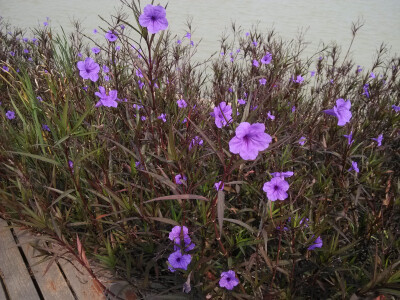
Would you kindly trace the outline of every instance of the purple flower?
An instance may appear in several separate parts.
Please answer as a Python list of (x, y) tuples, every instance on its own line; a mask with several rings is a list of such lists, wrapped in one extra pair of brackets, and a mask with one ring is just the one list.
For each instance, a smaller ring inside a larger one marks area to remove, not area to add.
[(237, 100), (239, 105), (243, 105), (246, 104), (246, 101), (242, 99), (239, 99)]
[(175, 242), (176, 243), (180, 243), (181, 228), (182, 230), (183, 228), (183, 237), (189, 236), (188, 235), (188, 229), (186, 226), (180, 227), (182, 226), (174, 226), (169, 234), (169, 238), (170, 240)]
[(120, 49), (120, 46), (116, 46), (115, 49), (117, 51), (121, 50)]
[(105, 81), (109, 81), (110, 79), (111, 78), (107, 75), (105, 75), (104, 78)]
[(105, 35), (105, 36), (110, 42), (114, 42), (118, 39), (117, 35), (110, 30), (111, 31), (108, 31)]
[(143, 106), (139, 104), (133, 104), (133, 108), (139, 110), (142, 108), (143, 108)]
[(77, 56), (81, 58), (82, 56), (83, 55), (79, 52), (78, 54), (77, 52)]
[(86, 86), (82, 87), (83, 90), (87, 91), (88, 90), (88, 86)]
[(140, 80), (138, 80), (138, 84), (140, 89), (143, 89), (144, 85), (144, 84), (145, 83)]
[(168, 22), (166, 18), (166, 10), (161, 6), (154, 6), (150, 4), (144, 8), (144, 12), (140, 15), (139, 20), (140, 25), (147, 28), (149, 33), (154, 34), (158, 33), (159, 31), (164, 30), (168, 27)]
[(4, 72), (9, 72), (9, 68), (7, 66), (3, 66), (2, 68)]
[(338, 118), (338, 124), (336, 125), (343, 126), (348, 122), (349, 122), (352, 116), (352, 114), (350, 110), (351, 105), (350, 100), (346, 101), (341, 98), (336, 100), (336, 107), (335, 105), (333, 109), (328, 110), (324, 110), (324, 113), (335, 116)]
[(298, 141), (301, 146), (303, 146), (304, 145), (306, 141), (306, 137), (302, 136), (299, 140), (300, 141)]
[(25, 42), (28, 42), (30, 40), (27, 38), (23, 38), (24, 43)]
[(320, 236), (319, 235), (312, 245), (308, 247), (308, 250), (314, 250), (316, 248), (322, 248), (323, 242)]
[(176, 184), (181, 185), (185, 182), (187, 181), (187, 177), (184, 175), (179, 174), (175, 176), (175, 180)]
[(297, 83), (301, 83), (305, 80), (304, 79), (301, 75), (298, 75), (296, 80), (294, 81)]
[(260, 85), (265, 85), (267, 81), (265, 78), (263, 78), (259, 80)]
[(143, 75), (141, 70), (139, 69), (138, 68), (135, 72), (138, 77), (143, 78)]
[(217, 191), (225, 189), (224, 188), (224, 182), (220, 181), (218, 183), (217, 181), (214, 185), (214, 187)]
[(69, 160), (68, 163), (70, 169), (73, 169), (74, 166), (73, 161)]
[(371, 78), (375, 78), (377, 76), (372, 72), (371, 71), (370, 76)]
[(288, 172), (276, 172), (270, 173), (273, 178), (278, 177), (282, 178), (282, 179), (290, 177), (294, 175), (294, 172), (290, 171), (286, 171)]
[(22, 50), (25, 52), (23, 53), (29, 53), (29, 50), (27, 49)]
[(15, 56), (15, 52), (14, 51), (10, 51), (9, 53), (11, 56)]
[(262, 57), (261, 62), (263, 64), (270, 64), (272, 60), (272, 56), (268, 51), (265, 56)]
[(198, 145), (202, 145), (203, 144), (203, 140), (198, 136), (195, 136), (192, 140), (190, 144), (189, 145), (189, 152), (194, 146)]
[(294, 105), (291, 109), (292, 113), (294, 113), (296, 109), (296, 107)]
[(183, 108), (187, 107), (187, 103), (186, 102), (184, 99), (181, 99), (176, 102), (179, 108)]
[(361, 72), (363, 70), (359, 64), (357, 67), (357, 73)]
[(363, 93), (362, 95), (365, 95), (368, 99), (370, 96), (368, 89), (369, 84), (365, 84), (363, 87), (364, 92)]
[(122, 23), (120, 26), (121, 30), (124, 30), (125, 28), (125, 27)]
[(352, 162), (352, 167), (349, 169), (348, 170), (349, 172), (353, 170), (357, 173), (359, 173), (359, 170), (357, 162), (352, 161), (351, 164)]
[(146, 117), (145, 116), (141, 116), (141, 121), (145, 121), (146, 119)]
[(231, 290), (236, 286), (239, 284), (239, 280), (236, 277), (236, 275), (234, 271), (233, 270), (229, 270), (229, 271), (221, 273), (221, 277), (219, 281), (219, 283), (220, 287), (224, 287), (229, 290)]
[(194, 243), (192, 243), (190, 238), (188, 234), (188, 229), (186, 226), (180, 227), (182, 226), (174, 226), (169, 234), (169, 239), (174, 242), (174, 251), (176, 251), (180, 249), (178, 245), (182, 244), (181, 243), (181, 227), (183, 230), (182, 236), (185, 244), (185, 248), (184, 251), (188, 251), (192, 250), (195, 246)]
[(352, 130), (349, 135), (344, 135), (344, 138), (345, 136), (348, 140), (348, 145), (351, 145), (354, 141), (352, 138), (353, 132), (352, 134)]
[(258, 152), (267, 149), (272, 140), (271, 136), (264, 132), (265, 130), (265, 125), (261, 123), (257, 123), (251, 124), (247, 122), (243, 122), (235, 129), (236, 136), (231, 139), (229, 143), (229, 151), (235, 154), (239, 154), (242, 159), (247, 160), (255, 160), (258, 155)]
[(274, 120), (275, 118), (275, 116), (270, 113), (270, 112), (269, 110), (267, 114), (268, 118), (269, 119)]
[(49, 125), (43, 124), (42, 127), (43, 130), (50, 132), (50, 128), (47, 126)]
[(93, 32), (94, 34), (98, 33), (97, 29), (94, 29)]
[(393, 105), (391, 106), (394, 111), (396, 112), (400, 112), (400, 106)]
[(99, 65), (95, 62), (94, 62), (92, 58), (89, 57), (84, 60), (86, 61), (78, 61), (77, 66), (80, 71), (80, 76), (84, 79), (89, 79), (95, 83), (98, 79), (98, 73), (100, 69)]
[(182, 42), (182, 41), (178, 39), (177, 42), (177, 44), (181, 44)]
[(259, 67), (259, 63), (258, 60), (253, 60), (253, 64), (255, 67)]
[(311, 71), (310, 73), (311, 77), (315, 76), (316, 71), (315, 73), (315, 71)]
[(194, 42), (192, 41), (190, 41), (190, 45), (193, 46), (194, 46)]
[(232, 110), (231, 106), (226, 104), (226, 102), (220, 102), (219, 105), (215, 107), (213, 113), (214, 113), (215, 121), (215, 125), (219, 128), (221, 128), (225, 126), (232, 121)]
[(248, 36), (251, 34), (248, 32), (247, 31), (245, 35)]
[(267, 193), (267, 198), (271, 201), (281, 200), (285, 200), (288, 196), (289, 195), (285, 192), (289, 189), (289, 183), (285, 181), (282, 177), (273, 177), (270, 182), (265, 182), (263, 187), (263, 191)]
[(166, 114), (162, 113), (161, 115), (156, 118), (161, 119), (165, 124), (166, 120)]
[(187, 32), (185, 36), (186, 38), (191, 39), (191, 33)]
[(104, 73), (108, 73), (110, 71), (108, 67), (105, 65), (104, 66), (103, 64), (102, 69)]
[(45, 26), (48, 26), (48, 22), (43, 22), (44, 27)]
[(180, 250), (178, 250), (172, 253), (171, 253), (168, 259), (168, 261), (170, 265), (174, 270), (178, 268), (185, 270), (187, 270), (187, 268), (191, 261), (191, 255), (187, 254), (182, 254)]
[(256, 40), (253, 40), (252, 44), (255, 46), (259, 45), (258, 44)]
[(100, 51), (100, 49), (96, 47), (94, 47), (91, 49), (94, 54), (98, 54)]
[(5, 115), (6, 115), (6, 117), (10, 120), (15, 119), (15, 112), (13, 111), (7, 111)]
[(95, 92), (95, 95), (101, 99), (94, 105), (97, 107), (101, 106), (112, 107), (117, 107), (118, 104), (116, 100), (117, 100), (117, 90), (111, 90), (109, 93), (109, 95), (107, 95), (104, 87), (100, 86), (99, 87), (100, 94), (99, 92)]
[(377, 137), (379, 138), (372, 138), (372, 140), (376, 141), (378, 144), (378, 146), (382, 146), (381, 145), (383, 138), (383, 134), (381, 134)]

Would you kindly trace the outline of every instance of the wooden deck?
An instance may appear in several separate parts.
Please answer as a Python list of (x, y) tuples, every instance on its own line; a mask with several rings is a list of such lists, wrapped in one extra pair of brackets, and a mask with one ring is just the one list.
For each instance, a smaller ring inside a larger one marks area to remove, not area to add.
[[(33, 239), (31, 235), (25, 232), (15, 229), (10, 228), (8, 223), (0, 218), (0, 300), (55, 300), (104, 300), (112, 298), (104, 296), (102, 289), (98, 285), (83, 268), (76, 265), (77, 269), (70, 263), (63, 260), (54, 263), (46, 270), (50, 262), (39, 263), (43, 259), (37, 256), (33, 247), (29, 244)], [(135, 295), (130, 292), (130, 296), (124, 295), (114, 288), (123, 285), (110, 282), (103, 282), (103, 284), (111, 289), (114, 293), (119, 295), (122, 299), (136, 299)]]

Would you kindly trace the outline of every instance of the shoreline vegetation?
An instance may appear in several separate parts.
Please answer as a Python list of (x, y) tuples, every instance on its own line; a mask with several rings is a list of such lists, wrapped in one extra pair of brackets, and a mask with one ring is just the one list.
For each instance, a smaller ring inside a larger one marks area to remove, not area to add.
[[(185, 36), (173, 36), (168, 30), (168, 8), (139, 2), (122, 1), (132, 14), (118, 14), (88, 34), (83, 33), (78, 22), (70, 35), (55, 33), (46, 19), (41, 27), (31, 29), (33, 36), (0, 20), (0, 217), (41, 236), (43, 243), (40, 252), (47, 262), (73, 256), (96, 280), (95, 265), (130, 283), (141, 300), (148, 294), (195, 299), (394, 299), (400, 296), (400, 57), (387, 57), (386, 47), (382, 44), (370, 70), (356, 65), (349, 57), (351, 46), (344, 50), (334, 44), (326, 46), (309, 58), (301, 57), (306, 45), (301, 39), (284, 41), (272, 31), (260, 32), (256, 27), (247, 32), (233, 24), (229, 35), (222, 36), (214, 56), (202, 63), (192, 60), (196, 49), (189, 22)], [(354, 41), (363, 24), (355, 22), (350, 30)]]

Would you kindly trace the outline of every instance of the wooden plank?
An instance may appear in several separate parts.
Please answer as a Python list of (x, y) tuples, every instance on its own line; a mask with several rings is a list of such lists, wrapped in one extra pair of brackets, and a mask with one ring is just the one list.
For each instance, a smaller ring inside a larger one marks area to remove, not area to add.
[(36, 300), (40, 299), (32, 280), (27, 269), (12, 235), (11, 231), (7, 228), (7, 224), (4, 220), (0, 219), (0, 271), (9, 296), (13, 299)]
[[(83, 267), (76, 262), (74, 262), (74, 266), (70, 263), (64, 260), (60, 261), (60, 265), (73, 290), (75, 294), (79, 300), (105, 300), (106, 298), (103, 293), (102, 288), (98, 284), (89, 274)], [(75, 265), (78, 269), (76, 271)]]
[(30, 244), (34, 238), (30, 233), (26, 231), (16, 230), (19, 243), (23, 250), (30, 266), (37, 283), (45, 300), (61, 299), (64, 300), (74, 300), (74, 297), (61, 272), (56, 263), (53, 263), (46, 273), (46, 269), (50, 261), (41, 262), (42, 257), (36, 257), (39, 253)]
[[(0, 283), (0, 299), (7, 299), (6, 296), (4, 289), (3, 291), (3, 287)], [(1, 273), (0, 275), (1, 277)]]

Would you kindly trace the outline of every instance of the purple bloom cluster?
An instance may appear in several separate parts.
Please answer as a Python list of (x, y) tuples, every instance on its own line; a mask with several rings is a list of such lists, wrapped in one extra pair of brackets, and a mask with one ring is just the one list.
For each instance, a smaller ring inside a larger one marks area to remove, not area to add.
[(247, 160), (255, 160), (257, 157), (259, 152), (267, 149), (272, 140), (271, 136), (264, 132), (265, 130), (265, 125), (261, 123), (257, 123), (251, 124), (247, 122), (243, 122), (235, 129), (236, 136), (231, 139), (229, 143), (229, 151), (235, 154), (239, 154), (242, 159)]
[[(181, 269), (186, 270), (191, 261), (191, 254), (184, 254), (184, 253), (194, 249), (195, 244), (191, 242), (191, 239), (188, 233), (188, 228), (185, 226), (174, 226), (169, 234), (169, 239), (174, 242), (174, 251), (176, 252), (171, 253), (168, 259), (169, 269), (171, 272), (175, 272), (177, 268)], [(184, 245), (181, 250), (182, 240)]]
[(353, 170), (357, 173), (359, 173), (359, 170), (357, 162), (352, 161), (351, 164), (352, 162), (352, 167), (349, 169), (348, 170), (349, 172)]
[(270, 64), (272, 60), (272, 56), (268, 51), (265, 56), (262, 57), (261, 62), (263, 64)]
[(229, 290), (231, 290), (236, 286), (240, 283), (239, 282), (238, 278), (236, 278), (236, 275), (234, 271), (233, 270), (229, 270), (229, 271), (221, 273), (221, 277), (219, 281), (220, 288), (221, 287), (223, 287)]
[(166, 9), (161, 6), (154, 6), (150, 4), (148, 4), (144, 9), (143, 13), (141, 14), (139, 18), (139, 22), (142, 27), (146, 27), (149, 33), (154, 34), (158, 33), (159, 31), (167, 29), (168, 25), (168, 22), (166, 18)]
[(225, 189), (224, 188), (224, 183), (221, 181), (217, 182), (214, 184), (214, 186), (217, 191)]
[(116, 100), (117, 100), (117, 90), (111, 90), (109, 93), (109, 95), (107, 95), (104, 87), (100, 86), (99, 87), (99, 91), (101, 92), (96, 92), (95, 95), (101, 99), (94, 105), (97, 107), (101, 106), (112, 107), (117, 107), (118, 104)]
[(89, 79), (95, 83), (98, 79), (98, 74), (100, 70), (100, 69), (99, 65), (95, 62), (94, 62), (92, 58), (89, 57), (84, 60), (86, 61), (78, 61), (77, 66), (80, 71), (80, 76), (84, 79)]
[(288, 171), (290, 172), (280, 172), (270, 173), (273, 177), (269, 182), (265, 182), (263, 188), (263, 190), (266, 194), (268, 199), (271, 201), (281, 200), (285, 200), (288, 196), (287, 191), (289, 188), (289, 183), (283, 178), (293, 176), (294, 172)]
[(181, 100), (177, 100), (177, 102), (176, 102), (179, 108), (186, 108), (187, 106), (187, 104), (185, 100), (183, 99), (179, 99)]
[(308, 250), (314, 250), (316, 248), (322, 248), (323, 242), (321, 237), (319, 235), (316, 240), (315, 240), (313, 244), (308, 247)]
[(349, 122), (352, 116), (352, 114), (350, 111), (351, 105), (350, 100), (345, 101), (345, 100), (340, 98), (336, 100), (336, 105), (333, 109), (325, 110), (324, 109), (324, 113), (335, 116), (338, 118), (338, 124), (336, 125), (343, 126)]
[(215, 125), (219, 128), (221, 128), (225, 126), (232, 121), (232, 110), (231, 106), (226, 104), (226, 102), (221, 102), (219, 105), (214, 108), (213, 115), (215, 118)]
[(376, 141), (378, 144), (378, 146), (381, 146), (383, 138), (383, 134), (381, 134), (377, 137), (379, 138), (372, 138), (372, 140)]
[(198, 136), (195, 136), (192, 140), (190, 144), (189, 145), (189, 150), (191, 150), (194, 146), (198, 145), (202, 145), (203, 144), (203, 140)]
[(187, 181), (187, 177), (186, 176), (181, 174), (177, 174), (175, 177), (175, 180), (176, 184), (180, 185), (185, 184), (183, 183)]
[(111, 42), (115, 42), (118, 38), (118, 36), (114, 32), (110, 30), (111, 31), (108, 31), (105, 35), (105, 36), (107, 39), (107, 40)]
[(15, 112), (13, 111), (9, 111), (11, 110), (7, 111), (5, 115), (6, 115), (6, 117), (10, 120), (15, 119)]

